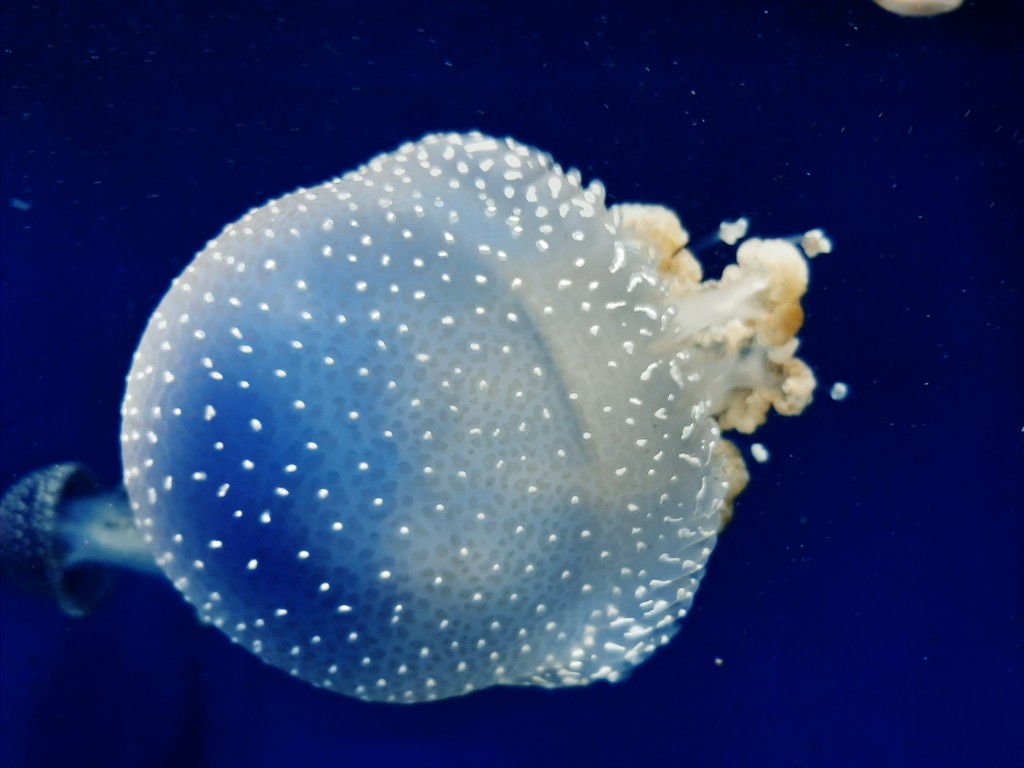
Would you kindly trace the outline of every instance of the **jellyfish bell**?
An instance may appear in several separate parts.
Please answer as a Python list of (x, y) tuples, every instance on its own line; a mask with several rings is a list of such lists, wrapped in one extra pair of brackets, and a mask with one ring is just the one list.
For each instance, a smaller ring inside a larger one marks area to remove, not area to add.
[(897, 15), (912, 17), (919, 17), (940, 15), (956, 10), (963, 4), (963, 0), (873, 0), (878, 6)]
[(811, 399), (815, 377), (795, 353), (808, 272), (801, 246), (831, 247), (820, 230), (795, 239), (742, 239), (734, 263), (717, 280), (706, 280), (677, 216), (659, 205), (605, 205), (603, 188), (562, 170), (548, 155), (513, 141), (475, 133), (428, 135), (335, 180), (273, 200), (228, 226), (177, 278), (151, 318), (132, 363), (122, 410), (123, 479), (138, 530), (153, 560), (205, 620), (267, 662), (315, 685), (364, 699), (407, 703), (452, 697), (494, 685), (569, 686), (622, 679), (676, 632), (692, 601), (721, 528), (748, 476), (741, 456), (721, 430), (754, 431), (770, 410), (798, 414)]

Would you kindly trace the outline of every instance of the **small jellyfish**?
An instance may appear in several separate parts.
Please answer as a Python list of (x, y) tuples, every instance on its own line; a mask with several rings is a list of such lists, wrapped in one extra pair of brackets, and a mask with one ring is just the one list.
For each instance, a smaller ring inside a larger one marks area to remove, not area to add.
[(748, 476), (740, 453), (721, 431), (754, 432), (770, 410), (796, 415), (810, 402), (816, 381), (795, 353), (809, 271), (800, 244), (831, 248), (821, 231), (792, 239), (743, 239), (719, 280), (705, 280), (677, 215), (659, 205), (605, 205), (604, 188), (518, 142), (471, 133), (426, 136), (335, 180), (273, 200), (228, 226), (177, 278), (151, 318), (132, 364), (122, 409), (123, 479), (138, 530), (156, 564), (204, 619), (261, 659), (313, 684), (362, 699), (407, 703), (457, 696), (494, 685), (566, 686), (618, 680), (672, 638), (690, 607), (719, 532)]
[(0, 502), (0, 549), (4, 573), (32, 592), (53, 598), (68, 615), (81, 616), (91, 612), (107, 595), (120, 568), (159, 573), (150, 550), (139, 534), (123, 487), (102, 493), (99, 483), (89, 470), (80, 464), (66, 463), (49, 466), (23, 477), (6, 492)]
[(898, 15), (912, 17), (934, 16), (954, 11), (962, 5), (963, 0), (873, 0), (877, 5), (886, 10)]

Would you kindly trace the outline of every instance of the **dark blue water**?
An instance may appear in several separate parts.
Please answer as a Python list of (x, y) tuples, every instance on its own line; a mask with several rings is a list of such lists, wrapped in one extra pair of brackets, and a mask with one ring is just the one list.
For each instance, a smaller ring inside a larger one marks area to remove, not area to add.
[[(556, 11), (520, 3), (114, 3), (4, 3), (2, 22), (0, 246), (0, 485), (53, 460), (82, 459), (111, 485), (119, 479), (118, 409), (131, 354), (154, 305), (197, 248), (247, 209), (302, 184), (314, 184), (427, 131), (475, 128), (531, 143), (604, 182), (613, 201), (640, 200), (671, 205), (696, 236), (715, 230), (720, 219), (746, 213), (759, 233), (783, 234), (826, 226), (838, 250), (814, 263), (802, 349), (825, 387), (801, 419), (775, 419), (759, 437), (773, 454), (754, 474), (681, 634), (623, 684), (554, 692), (494, 689), (466, 698), (410, 708), (363, 704), (292, 681), (199, 625), (173, 590), (153, 578), (123, 577), (112, 600), (87, 620), (72, 620), (5, 583), (0, 590), (0, 763), (6, 768), (45, 766), (298, 766), (1013, 765), (1024, 752), (1024, 397), (1024, 223), (1024, 16), (1018, 3), (973, 2), (949, 17), (913, 21), (885, 14), (867, 0), (649, 3), (562, 3)], [(831, 402), (826, 387), (838, 379), (851, 385), (846, 402)]]

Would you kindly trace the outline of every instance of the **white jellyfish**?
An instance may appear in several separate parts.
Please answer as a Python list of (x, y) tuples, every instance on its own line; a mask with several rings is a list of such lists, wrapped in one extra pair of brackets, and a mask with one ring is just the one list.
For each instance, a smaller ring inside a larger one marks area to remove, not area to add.
[(934, 16), (954, 11), (962, 5), (963, 0), (873, 0), (877, 5), (897, 15), (912, 17)]
[[(748, 476), (741, 457), (721, 430), (754, 431), (771, 410), (797, 414), (811, 401), (815, 377), (795, 353), (808, 271), (799, 240), (745, 239), (719, 280), (705, 280), (676, 214), (656, 205), (605, 205), (604, 190), (527, 146), (474, 133), (427, 136), (338, 179), (285, 196), (247, 214), (206, 246), (173, 285), (153, 315), (133, 361), (122, 411), (124, 480), (137, 528), (157, 565), (204, 619), (258, 657), (315, 685), (364, 699), (411, 703), (455, 696), (493, 685), (565, 686), (619, 680), (675, 634), (693, 599), (719, 532)], [(802, 239), (820, 253), (831, 246), (817, 230)]]

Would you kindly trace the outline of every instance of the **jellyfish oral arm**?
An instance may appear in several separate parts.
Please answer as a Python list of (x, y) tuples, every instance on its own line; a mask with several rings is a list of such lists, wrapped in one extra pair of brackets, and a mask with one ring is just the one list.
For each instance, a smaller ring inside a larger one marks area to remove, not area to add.
[(800, 301), (807, 289), (809, 274), (802, 243), (808, 243), (807, 255), (829, 251), (832, 246), (823, 233), (814, 231), (800, 238), (771, 239), (751, 238), (741, 242), (736, 253), (736, 263), (726, 267), (720, 279), (703, 281), (701, 265), (686, 247), (688, 236), (672, 212), (659, 206), (632, 205), (616, 207), (623, 230), (644, 244), (666, 286), (664, 296), (666, 333), (652, 343), (649, 349), (667, 359), (677, 383), (686, 388), (701, 383), (707, 394), (706, 403), (721, 427), (749, 434), (764, 422), (769, 408), (785, 415), (797, 415), (810, 403), (816, 383), (810, 368), (795, 355), (799, 343), (796, 336), (804, 317)]
[(72, 499), (65, 502), (61, 517), (60, 535), (66, 542), (69, 553), (64, 562), (65, 569), (87, 564), (108, 566), (162, 575), (150, 547), (144, 540), (136, 525), (125, 491), (122, 487), (92, 497)]

